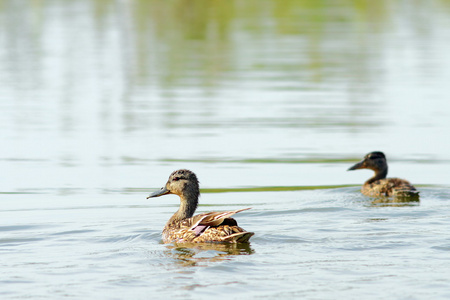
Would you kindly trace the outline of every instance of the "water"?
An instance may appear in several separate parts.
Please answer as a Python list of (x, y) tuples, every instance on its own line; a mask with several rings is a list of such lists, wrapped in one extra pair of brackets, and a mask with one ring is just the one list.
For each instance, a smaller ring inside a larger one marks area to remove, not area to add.
[[(4, 171), (0, 184), (0, 295), (2, 299), (45, 298), (146, 299), (227, 297), (232, 299), (255, 298), (304, 298), (308, 299), (365, 298), (428, 299), (449, 298), (449, 209), (450, 187), (448, 183), (450, 110), (449, 100), (450, 7), (447, 1), (340, 1), (334, 2), (262, 1), (192, 2), (178, 1), (77, 1), (42, 2), (0, 1), (0, 168)], [(256, 233), (249, 246), (177, 246), (160, 244), (162, 228), (179, 203), (175, 195), (146, 200), (148, 193), (162, 186), (172, 170), (188, 167), (197, 173), (202, 189), (199, 212), (253, 207), (235, 216), (241, 226)], [(405, 177), (421, 190), (421, 202), (387, 203), (362, 196), (358, 189), (371, 172), (345, 170), (371, 150), (383, 150), (388, 157), (391, 176)]]

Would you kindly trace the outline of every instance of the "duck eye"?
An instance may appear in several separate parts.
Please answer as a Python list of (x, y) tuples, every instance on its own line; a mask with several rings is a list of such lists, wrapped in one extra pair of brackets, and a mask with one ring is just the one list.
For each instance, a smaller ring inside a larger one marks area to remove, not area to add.
[(173, 181), (177, 181), (181, 178), (179, 177), (175, 177), (174, 176)]

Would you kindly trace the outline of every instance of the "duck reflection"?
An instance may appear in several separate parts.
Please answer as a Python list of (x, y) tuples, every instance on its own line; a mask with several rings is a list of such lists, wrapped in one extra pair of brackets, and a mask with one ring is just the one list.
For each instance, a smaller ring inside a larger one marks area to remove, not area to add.
[(416, 196), (411, 196), (399, 197), (401, 196), (393, 197), (375, 197), (371, 202), (371, 206), (381, 207), (385, 207), (389, 206), (393, 207), (416, 206), (420, 205), (420, 200), (419, 195), (414, 195)]
[(205, 265), (210, 262), (222, 261), (231, 259), (231, 256), (242, 255), (250, 255), (254, 253), (254, 251), (248, 243), (239, 243), (235, 244), (223, 243), (184, 243), (178, 244), (177, 243), (166, 245), (167, 249), (165, 253), (167, 256), (175, 259), (177, 264), (181, 266), (200, 266)]

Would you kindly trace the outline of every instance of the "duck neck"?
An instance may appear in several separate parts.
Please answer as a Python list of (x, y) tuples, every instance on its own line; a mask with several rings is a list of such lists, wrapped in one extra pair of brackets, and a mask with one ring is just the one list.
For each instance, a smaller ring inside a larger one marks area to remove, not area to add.
[(366, 184), (370, 184), (378, 180), (386, 178), (388, 171), (387, 165), (386, 168), (385, 168), (381, 170), (375, 171), (375, 175), (373, 177), (366, 181)]
[(194, 214), (198, 204), (199, 191), (195, 192), (188, 192), (180, 196), (180, 206), (177, 212), (169, 219), (168, 224), (181, 221), (188, 218), (191, 218)]

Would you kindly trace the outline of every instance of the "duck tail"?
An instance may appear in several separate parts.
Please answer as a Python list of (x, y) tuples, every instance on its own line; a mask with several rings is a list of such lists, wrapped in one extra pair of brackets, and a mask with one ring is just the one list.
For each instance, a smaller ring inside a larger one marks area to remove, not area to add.
[(419, 201), (419, 191), (415, 190), (398, 189), (400, 190), (394, 190), (393, 196), (397, 198), (404, 198), (405, 200), (414, 201)]
[(235, 243), (247, 243), (249, 240), (254, 234), (253, 232), (241, 232), (237, 233), (224, 237), (222, 241), (224, 242)]

